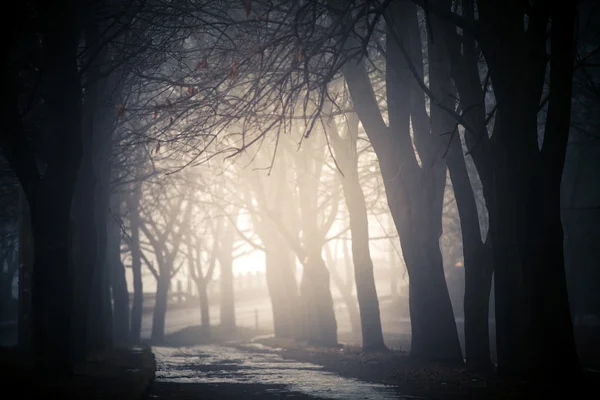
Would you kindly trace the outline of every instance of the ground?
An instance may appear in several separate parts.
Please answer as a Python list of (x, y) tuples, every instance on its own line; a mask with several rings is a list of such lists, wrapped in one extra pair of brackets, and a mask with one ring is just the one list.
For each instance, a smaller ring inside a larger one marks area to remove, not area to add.
[(464, 367), (439, 364), (421, 364), (411, 361), (404, 352), (396, 351), (381, 353), (362, 353), (359, 348), (351, 346), (332, 348), (315, 347), (291, 341), (277, 340), (269, 336), (262, 336), (248, 341), (249, 330), (243, 331), (244, 340), (223, 340), (218, 344), (206, 344), (205, 340), (200, 339), (201, 345), (193, 345), (192, 337), (198, 334), (200, 328), (190, 328), (179, 336), (187, 342), (185, 347), (157, 347), (153, 348), (157, 359), (157, 375), (149, 393), (150, 399), (254, 399), (285, 398), (374, 399), (405, 399), (412, 398), (435, 399), (539, 399), (555, 398), (559, 394), (568, 399), (590, 398), (583, 393), (587, 384), (589, 390), (598, 391), (597, 377), (575, 384), (566, 385), (562, 382), (540, 384), (519, 380), (469, 373)]
[(13, 394), (13, 398), (28, 399), (48, 398), (53, 399), (90, 399), (133, 400), (145, 398), (150, 383), (154, 377), (155, 367), (155, 359), (149, 348), (114, 349), (100, 354), (76, 366), (74, 377), (50, 380), (44, 376), (36, 375), (31, 365), (28, 364), (26, 357), (14, 348), (1, 348), (0, 353), (0, 370), (3, 392)]

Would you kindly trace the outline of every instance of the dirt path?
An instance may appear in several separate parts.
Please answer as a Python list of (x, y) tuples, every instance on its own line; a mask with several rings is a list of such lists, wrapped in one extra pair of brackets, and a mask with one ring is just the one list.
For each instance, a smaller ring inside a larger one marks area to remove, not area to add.
[(254, 350), (250, 347), (206, 345), (200, 346), (173, 348), (159, 347), (153, 349), (156, 356), (157, 366), (156, 379), (149, 393), (149, 399), (273, 399), (277, 398), (296, 399), (362, 399), (374, 400), (395, 399), (416, 399), (411, 396), (402, 396), (397, 387), (370, 383), (343, 377), (326, 371), (320, 366), (306, 362), (286, 360), (275, 350), (267, 351), (263, 348)]

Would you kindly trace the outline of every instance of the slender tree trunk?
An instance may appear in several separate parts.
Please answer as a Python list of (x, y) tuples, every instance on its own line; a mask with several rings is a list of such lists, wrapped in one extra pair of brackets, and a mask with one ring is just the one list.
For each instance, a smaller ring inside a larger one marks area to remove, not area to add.
[(373, 264), (370, 253), (367, 208), (362, 189), (359, 180), (357, 166), (356, 142), (358, 138), (358, 125), (359, 121), (355, 114), (348, 115), (348, 138), (344, 144), (335, 127), (331, 125), (336, 122), (329, 123), (326, 127), (337, 157), (343, 174), (341, 178), (345, 202), (349, 213), (350, 229), (352, 237), (352, 260), (354, 267), (354, 274), (360, 313), (362, 336), (362, 346), (364, 351), (377, 351), (385, 349), (381, 324), (379, 304), (373, 271)]
[(302, 322), (302, 312), (300, 306), (300, 300), (297, 280), (295, 273), (295, 264), (296, 260), (293, 254), (288, 247), (283, 244), (278, 253), (278, 264), (280, 280), (280, 284), (283, 291), (283, 298), (285, 302), (288, 315), (287, 318), (289, 326), (287, 329), (286, 337), (297, 339), (301, 338), (305, 335)]
[(286, 302), (283, 284), (281, 284), (282, 280), (280, 268), (276, 254), (272, 251), (267, 250), (265, 254), (265, 266), (267, 286), (271, 302), (274, 334), (277, 337), (282, 338), (289, 337), (289, 318), (290, 316), (286, 309)]
[(330, 274), (333, 282), (342, 296), (348, 315), (352, 332), (355, 336), (362, 335), (360, 319), (360, 313), (357, 304), (357, 300), (353, 295), (354, 282), (351, 277), (353, 268), (350, 264), (352, 264), (351, 257), (345, 243), (342, 245), (343, 249), (343, 263), (345, 267), (348, 265), (344, 280), (340, 275), (338, 268), (338, 264), (333, 260), (337, 260), (337, 251), (335, 252), (335, 256), (332, 256), (329, 246), (325, 247), (326, 262), (329, 266)]
[(156, 303), (153, 312), (153, 317), (151, 337), (152, 343), (159, 345), (164, 343), (165, 335), (165, 327), (168, 297), (169, 285), (170, 281), (168, 277), (168, 271), (162, 271), (157, 281), (156, 298)]
[(201, 315), (201, 327), (207, 338), (211, 338), (210, 312), (210, 308), (207, 282), (202, 279), (197, 279), (196, 283), (198, 291)]
[(143, 305), (143, 283), (141, 269), (141, 259), (140, 238), (139, 234), (140, 228), (139, 202), (140, 198), (139, 188), (137, 185), (129, 205), (131, 235), (131, 251), (132, 263), (133, 285), (134, 294), (133, 295), (133, 303), (131, 313), (131, 329), (130, 338), (133, 343), (139, 343), (141, 334), (141, 328)]
[[(109, 218), (108, 225), (108, 233), (106, 265), (110, 275), (113, 310), (113, 329), (115, 342), (122, 344), (129, 342), (129, 296), (125, 274), (125, 269), (120, 257), (121, 229), (117, 219), (118, 215), (113, 215)], [(119, 210), (118, 204), (114, 204), (113, 210)], [(118, 202), (113, 199), (113, 203)]]
[[(446, 154), (446, 163), (448, 167), (459, 214), (463, 245), (465, 276), (464, 310), (465, 314), (465, 354), (468, 367), (474, 370), (490, 370), (492, 366), (490, 357), (488, 312), (492, 275), (491, 246), (486, 246), (481, 237), (478, 212), (474, 194), (462, 150), (458, 129), (454, 129), (456, 122), (446, 111), (435, 105), (430, 110), (432, 122), (433, 134), (441, 137)], [(429, 64), (429, 81), (432, 92), (438, 102), (449, 109), (455, 109), (456, 93), (451, 81), (452, 71), (450, 60), (450, 54), (446, 37), (453, 35), (454, 27), (446, 25), (442, 19), (436, 16), (431, 16), (431, 25), (433, 30), (442, 33), (434, 42), (428, 42)], [(450, 1), (446, 1), (439, 4), (450, 10)]]
[(344, 180), (343, 185), (344, 194), (350, 217), (350, 227), (352, 238), (352, 256), (357, 294), (360, 312), (362, 334), (363, 350), (368, 351), (378, 351), (385, 348), (383, 337), (377, 292), (373, 272), (373, 263), (370, 255), (367, 210), (360, 184), (356, 175), (354, 180)]
[(220, 323), (221, 327), (228, 330), (235, 329), (236, 324), (235, 319), (235, 306), (234, 293), (233, 270), (233, 247), (235, 231), (234, 225), (236, 218), (232, 221), (229, 221), (229, 224), (222, 239), (219, 251), (220, 281)]
[(416, 113), (410, 115), (411, 100), (409, 95), (411, 84), (414, 80), (407, 68), (406, 55), (401, 50), (398, 41), (408, 38), (408, 43), (417, 43), (416, 39), (410, 40), (412, 19), (416, 19), (416, 9), (410, 3), (400, 3), (391, 6), (393, 24), (388, 24), (387, 60), (386, 75), (389, 116), (389, 129), (382, 118), (364, 63), (349, 62), (345, 65), (344, 72), (356, 110), (378, 157), (389, 206), (400, 237), (404, 256), (409, 276), (409, 298), (412, 332), (411, 356), (429, 360), (463, 361), (450, 299), (445, 279), (439, 241), (441, 234), (441, 212), (446, 173), (441, 154), (436, 153), (432, 136), (423, 134), (424, 129), (415, 129), (415, 145), (419, 150), (421, 165), (417, 161), (410, 135), (410, 122), (415, 127), (426, 124), (422, 116)]
[[(359, 309), (356, 304), (356, 298), (352, 294), (350, 290), (342, 290), (341, 292), (343, 301), (344, 301), (350, 322), (353, 334), (362, 334), (360, 313)], [(373, 349), (365, 349), (365, 351), (370, 351)]]

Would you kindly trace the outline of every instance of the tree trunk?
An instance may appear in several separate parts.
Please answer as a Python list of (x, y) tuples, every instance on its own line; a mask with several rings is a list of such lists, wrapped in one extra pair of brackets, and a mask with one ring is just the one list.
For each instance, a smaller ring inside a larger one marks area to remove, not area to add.
[(535, 204), (530, 203), (529, 211), (535, 206), (538, 212), (536, 218), (532, 219), (534, 238), (531, 248), (532, 262), (530, 279), (533, 307), (537, 317), (534, 321), (533, 333), (537, 346), (535, 355), (539, 371), (552, 379), (568, 378), (579, 373), (579, 361), (576, 349), (568, 297), (564, 258), (564, 239), (560, 207), (560, 190), (570, 125), (572, 98), (572, 78), (575, 49), (575, 28), (576, 6), (572, 4), (566, 7), (554, 5), (552, 13), (550, 75), (550, 96), (539, 172), (537, 196)]
[(229, 330), (235, 329), (236, 324), (235, 319), (234, 283), (233, 278), (233, 247), (235, 231), (234, 225), (237, 218), (230, 222), (222, 239), (219, 251), (220, 281), (220, 322), (221, 328)]
[(329, 272), (320, 254), (311, 253), (308, 257), (304, 265), (301, 287), (300, 288), (301, 298), (304, 305), (304, 315), (308, 341), (313, 344), (327, 346), (337, 345), (337, 325), (333, 305), (333, 300), (331, 294)]
[(265, 254), (266, 279), (272, 306), (274, 332), (276, 337), (299, 339), (303, 338), (303, 332), (301, 322), (302, 314), (299, 308), (298, 291), (297, 284), (291, 266), (293, 262), (290, 251), (282, 241), (275, 241), (274, 243), (266, 242), (267, 250)]
[(388, 24), (387, 60), (386, 75), (389, 116), (389, 129), (384, 122), (364, 63), (349, 62), (344, 65), (344, 73), (358, 115), (378, 157), (389, 206), (400, 237), (404, 256), (409, 276), (409, 298), (412, 332), (411, 356), (428, 360), (463, 361), (450, 299), (445, 279), (439, 241), (441, 234), (441, 211), (446, 172), (441, 158), (433, 145), (431, 136), (423, 134), (422, 130), (415, 130), (415, 145), (419, 150), (421, 165), (417, 161), (410, 135), (411, 118), (413, 127), (426, 124), (420, 115), (410, 115), (410, 87), (415, 78), (409, 75), (406, 59), (396, 38), (410, 38), (411, 32), (407, 31), (416, 17), (416, 9), (410, 3), (398, 3), (392, 7), (394, 25)]
[[(379, 304), (373, 271), (373, 263), (371, 258), (369, 238), (367, 208), (362, 189), (360, 185), (357, 168), (358, 158), (356, 151), (356, 143), (358, 139), (358, 118), (352, 114), (347, 116), (348, 138), (344, 144), (337, 131), (337, 127), (332, 126), (335, 122), (326, 125), (326, 129), (333, 145), (339, 166), (343, 175), (341, 179), (345, 202), (348, 210), (350, 223), (352, 254), (352, 260), (354, 267), (354, 274), (360, 313), (362, 340), (363, 351), (377, 351), (385, 349), (381, 324)], [(354, 304), (353, 298), (348, 309), (350, 314)]]
[(30, 213), (30, 208), (24, 193), (21, 189), (20, 193), (19, 204), (20, 213), (19, 220), (19, 299), (18, 326), (18, 345), (22, 350), (30, 351), (32, 347), (32, 312), (31, 295), (32, 283), (31, 279), (32, 275), (34, 259), (34, 246), (32, 232)]
[(45, 51), (42, 85), (45, 95), (44, 99), (49, 118), (44, 122), (49, 132), (59, 145), (52, 147), (49, 160), (42, 178), (36, 182), (21, 182), (24, 188), (34, 188), (26, 191), (30, 205), (34, 244), (34, 261), (32, 283), (32, 298), (34, 355), (37, 367), (51, 374), (68, 374), (72, 372), (73, 358), (71, 342), (73, 286), (72, 228), (70, 214), (76, 179), (82, 155), (81, 142), (82, 138), (81, 93), (80, 77), (77, 67), (77, 56), (79, 37), (77, 22), (76, 3), (67, 0), (62, 7), (54, 5), (40, 9), (41, 18), (51, 18), (61, 29), (48, 31), (44, 36)]
[(162, 272), (157, 280), (156, 299), (156, 303), (153, 312), (153, 316), (151, 338), (152, 343), (156, 345), (164, 344), (165, 334), (165, 327), (169, 286), (170, 280), (166, 276), (166, 274)]
[(201, 326), (203, 331), (207, 338), (211, 338), (210, 312), (210, 308), (208, 292), (208, 286), (206, 282), (202, 279), (197, 279), (196, 284), (198, 289), (200, 310), (201, 312)]
[(373, 263), (370, 255), (367, 212), (366, 204), (357, 176), (353, 181), (348, 180), (343, 183), (344, 194), (349, 213), (352, 242), (352, 257), (354, 268), (354, 274), (360, 311), (362, 338), (362, 346), (364, 351), (378, 351), (385, 348), (383, 337), (377, 292), (373, 272)]
[[(345, 304), (351, 326), (352, 332), (357, 335), (360, 334), (362, 335), (362, 328), (359, 308), (357, 307), (356, 303), (356, 299), (350, 291), (342, 291), (342, 298)], [(375, 349), (369, 348), (364, 348), (363, 344), (363, 351), (375, 351)]]
[(132, 269), (133, 279), (133, 303), (131, 313), (131, 329), (130, 338), (133, 343), (139, 343), (141, 334), (141, 328), (143, 304), (143, 283), (141, 269), (141, 259), (140, 238), (139, 234), (140, 228), (139, 202), (140, 198), (139, 188), (137, 186), (129, 204), (130, 225), (131, 233), (131, 244)]
[[(124, 344), (129, 342), (129, 296), (125, 273), (125, 269), (121, 261), (120, 254), (120, 247), (121, 237), (120, 226), (117, 220), (118, 215), (110, 215), (107, 228), (108, 232), (106, 267), (109, 272), (111, 286), (113, 310), (113, 325), (114, 339), (116, 343)], [(120, 208), (114, 203), (113, 210), (117, 211)]]
[(286, 309), (286, 300), (283, 286), (281, 283), (282, 280), (280, 268), (276, 254), (272, 251), (267, 250), (265, 254), (265, 266), (267, 286), (271, 302), (273, 321), (274, 337), (284, 338), (289, 337), (290, 331), (289, 314)]
[(39, 193), (37, 200), (29, 199), (32, 205), (31, 214), (34, 242), (34, 265), (32, 283), (33, 339), (36, 366), (41, 369), (58, 373), (68, 373), (72, 370), (71, 325), (72, 317), (71, 312), (73, 280), (69, 228), (71, 200), (73, 189), (56, 181), (48, 180), (44, 192)]
[(351, 256), (345, 242), (343, 244), (343, 263), (346, 268), (345, 279), (342, 279), (338, 270), (338, 263), (334, 262), (337, 260), (337, 251), (335, 258), (331, 253), (329, 246), (325, 247), (326, 262), (331, 267), (329, 269), (332, 281), (341, 294), (346, 307), (351, 327), (352, 333), (357, 336), (362, 335), (360, 319), (360, 313), (357, 304), (357, 300), (353, 295), (354, 280), (351, 278), (353, 270)]
[[(464, 311), (465, 315), (465, 354), (468, 367), (473, 370), (490, 370), (492, 366), (490, 357), (489, 336), (489, 321), (488, 314), (492, 275), (491, 246), (485, 245), (481, 237), (478, 212), (475, 197), (468, 173), (462, 149), (459, 132), (454, 119), (444, 110), (434, 104), (430, 111), (432, 122), (433, 134), (441, 138), (447, 155), (446, 160), (458, 209), (462, 237), (465, 278)], [(453, 35), (455, 28), (446, 24), (441, 18), (432, 15), (431, 20), (432, 30), (443, 33), (434, 41), (428, 42), (429, 64), (429, 81), (431, 90), (437, 101), (448, 109), (454, 110), (457, 97), (452, 82), (449, 78), (452, 74), (449, 49), (446, 37)], [(450, 9), (450, 1), (445, 1), (441, 6)], [(486, 134), (484, 125), (480, 129)]]

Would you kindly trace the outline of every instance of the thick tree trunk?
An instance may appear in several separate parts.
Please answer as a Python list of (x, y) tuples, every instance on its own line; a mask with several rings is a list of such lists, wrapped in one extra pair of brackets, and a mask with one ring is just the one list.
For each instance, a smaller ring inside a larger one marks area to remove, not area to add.
[(72, 373), (73, 357), (71, 341), (73, 286), (72, 230), (70, 214), (77, 173), (82, 155), (81, 142), (82, 138), (81, 93), (80, 77), (77, 67), (77, 52), (79, 37), (77, 22), (77, 4), (67, 0), (62, 6), (54, 4), (40, 9), (42, 18), (52, 18), (61, 29), (47, 31), (44, 36), (45, 52), (42, 84), (46, 109), (49, 117), (45, 123), (49, 134), (56, 139), (57, 146), (52, 147), (49, 153), (49, 160), (42, 178), (36, 182), (22, 182), (24, 188), (36, 188), (26, 190), (30, 206), (34, 243), (34, 261), (32, 283), (33, 336), (35, 362), (38, 368), (52, 374)]
[(337, 345), (337, 325), (333, 305), (333, 300), (331, 294), (329, 272), (320, 254), (312, 253), (308, 257), (304, 265), (302, 280), (300, 290), (302, 302), (304, 306), (306, 331), (308, 341), (313, 344), (327, 346)]
[(24, 193), (21, 189), (19, 201), (19, 207), (20, 211), (19, 216), (19, 298), (18, 325), (18, 347), (29, 352), (32, 347), (32, 306), (31, 301), (32, 277), (34, 258), (34, 247), (30, 214), (30, 208)]
[(293, 259), (289, 250), (281, 242), (277, 241), (274, 243), (267, 243), (268, 246), (265, 255), (266, 279), (272, 306), (274, 333), (276, 337), (285, 338), (299, 339), (303, 338), (303, 332), (300, 322), (302, 318), (302, 312), (299, 308), (298, 291), (296, 280), (293, 274), (292, 265)]
[[(318, 200), (318, 178), (321, 174), (324, 163), (325, 154), (320, 146), (322, 144), (315, 139), (304, 144), (314, 152), (314, 158), (295, 157), (298, 191), (298, 199), (300, 208), (302, 236), (301, 250), (297, 252), (303, 266), (302, 280), (300, 286), (300, 295), (306, 335), (309, 342), (320, 345), (328, 346), (337, 345), (337, 325), (331, 292), (329, 272), (322, 256), (325, 235), (329, 227), (319, 225), (318, 217), (319, 213)], [(331, 212), (337, 209), (337, 204), (333, 203)], [(333, 201), (339, 201), (334, 196)]]
[(153, 312), (153, 316), (151, 338), (152, 343), (156, 345), (164, 344), (165, 334), (165, 327), (168, 299), (168, 295), (170, 280), (167, 276), (168, 272), (166, 273), (161, 273), (157, 281), (156, 298), (156, 303)]
[[(75, 268), (74, 275), (75, 282), (74, 295), (77, 300), (73, 303), (74, 325), (73, 329), (75, 358), (80, 361), (84, 360), (90, 352), (103, 349), (110, 341), (110, 336), (105, 334), (105, 317), (102, 309), (101, 292), (99, 287), (91, 288), (95, 284), (99, 284), (99, 281), (94, 281), (95, 274), (103, 268), (101, 260), (104, 256), (105, 249), (100, 246), (101, 229), (105, 229), (105, 219), (102, 219), (100, 200), (98, 196), (99, 178), (93, 162), (94, 146), (94, 135), (97, 129), (94, 118), (97, 111), (98, 95), (98, 84), (97, 79), (98, 63), (93, 63), (88, 72), (88, 77), (91, 81), (86, 90), (83, 111), (82, 159), (78, 173), (72, 209), (72, 218), (76, 221), (73, 232)], [(87, 45), (97, 49), (97, 43), (96, 32), (91, 28), (86, 35)]]
[(143, 283), (141, 269), (140, 227), (139, 203), (140, 197), (139, 189), (137, 186), (132, 196), (132, 200), (128, 203), (130, 219), (131, 239), (132, 275), (133, 273), (133, 303), (131, 313), (131, 321), (130, 325), (131, 329), (130, 338), (133, 343), (139, 343), (141, 334), (141, 330), (143, 303)]
[(534, 204), (530, 203), (528, 210), (535, 206), (538, 211), (537, 218), (532, 219), (534, 238), (531, 250), (532, 262), (530, 279), (533, 307), (537, 317), (534, 321), (533, 336), (537, 344), (535, 357), (538, 362), (538, 370), (552, 379), (569, 377), (579, 373), (579, 361), (576, 349), (568, 297), (564, 260), (564, 239), (560, 207), (560, 190), (570, 125), (572, 98), (572, 75), (575, 51), (575, 5), (571, 4), (565, 8), (555, 4), (552, 11), (550, 77), (550, 96), (544, 141), (541, 153), (541, 162), (537, 200)]
[(71, 323), (72, 319), (71, 310), (73, 291), (73, 285), (70, 237), (69, 233), (70, 207), (73, 188), (63, 185), (56, 181), (48, 180), (46, 189), (34, 200), (30, 198), (34, 245), (34, 265), (32, 283), (33, 339), (35, 361), (38, 368), (57, 373), (69, 373), (72, 369)]

